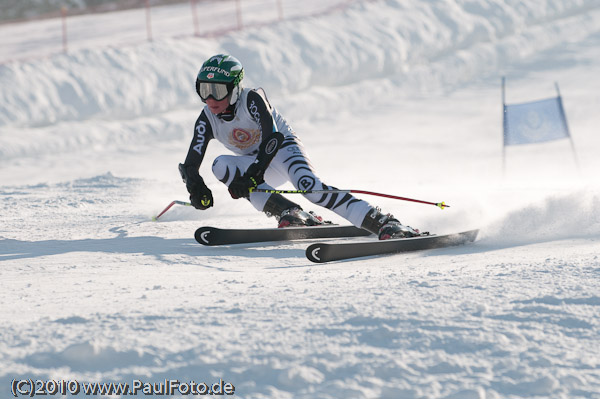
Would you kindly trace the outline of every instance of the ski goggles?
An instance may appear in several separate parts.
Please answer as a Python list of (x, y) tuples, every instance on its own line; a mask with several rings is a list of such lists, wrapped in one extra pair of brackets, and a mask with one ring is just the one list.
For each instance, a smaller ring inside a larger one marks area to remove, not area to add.
[(198, 91), (201, 98), (204, 103), (210, 97), (217, 101), (220, 101), (226, 98), (230, 91), (227, 84), (223, 83), (200, 82)]

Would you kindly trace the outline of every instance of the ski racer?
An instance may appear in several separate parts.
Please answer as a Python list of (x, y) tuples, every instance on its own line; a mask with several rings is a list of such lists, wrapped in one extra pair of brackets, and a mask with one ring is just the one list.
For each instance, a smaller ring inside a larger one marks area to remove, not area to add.
[[(205, 105), (195, 124), (193, 137), (184, 163), (178, 166), (190, 196), (191, 205), (203, 211), (214, 205), (213, 195), (198, 172), (210, 140), (216, 139), (236, 155), (218, 155), (212, 166), (212, 171), (216, 178), (226, 185), (233, 199), (246, 198), (258, 210), (277, 219), (278, 227), (299, 226), (314, 226), (323, 224), (323, 220), (313, 212), (306, 212), (297, 204), (277, 193), (252, 192), (254, 188), (271, 189), (289, 181), (298, 190), (326, 190), (334, 188), (323, 183), (317, 175), (299, 138), (285, 119), (270, 103), (263, 89), (243, 88), (244, 69), (239, 60), (228, 54), (219, 54), (211, 57), (202, 64), (196, 79), (196, 91)], [(379, 239), (419, 236), (419, 231), (403, 225), (390, 214), (382, 214), (379, 209), (349, 194), (331, 193), (313, 193), (304, 195), (310, 202), (333, 211), (354, 225), (378, 235)], [(284, 136), (278, 148), (265, 148), (270, 138), (278, 132)]]

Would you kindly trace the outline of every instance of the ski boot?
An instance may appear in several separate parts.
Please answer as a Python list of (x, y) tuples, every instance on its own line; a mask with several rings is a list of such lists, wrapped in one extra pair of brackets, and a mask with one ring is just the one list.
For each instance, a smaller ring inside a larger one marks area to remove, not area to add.
[(324, 222), (322, 217), (318, 216), (312, 212), (306, 212), (297, 204), (278, 194), (272, 194), (268, 199), (263, 209), (267, 216), (273, 216), (277, 219), (279, 228), (289, 227), (310, 226), (316, 226), (325, 224), (331, 222)]
[(402, 238), (415, 237), (421, 235), (418, 229), (414, 229), (411, 227), (402, 225), (399, 221), (395, 219), (390, 215), (391, 219), (383, 226), (381, 228), (378, 233), (379, 240), (385, 240), (395, 238)]
[(323, 225), (324, 223), (322, 217), (318, 216), (312, 211), (308, 212), (303, 211), (301, 207), (297, 206), (289, 209), (284, 210), (278, 217), (276, 217), (279, 223), (278, 228), (292, 227), (313, 226)]
[(405, 238), (425, 235), (428, 233), (421, 234), (418, 229), (414, 229), (409, 226), (404, 226), (395, 218), (390, 214), (385, 215), (381, 213), (379, 208), (373, 208), (365, 217), (360, 227), (377, 235), (380, 240), (385, 240), (395, 238)]

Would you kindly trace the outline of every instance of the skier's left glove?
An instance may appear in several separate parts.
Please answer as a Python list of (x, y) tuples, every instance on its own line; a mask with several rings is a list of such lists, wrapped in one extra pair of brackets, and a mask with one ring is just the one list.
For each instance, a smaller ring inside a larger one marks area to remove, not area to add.
[(202, 178), (198, 173), (199, 166), (187, 166), (183, 164), (179, 164), (179, 171), (188, 191), (190, 195), (190, 201), (193, 207), (200, 210), (205, 210), (213, 206), (214, 202), (211, 190), (207, 187)]
[(244, 174), (233, 179), (229, 186), (229, 192), (233, 199), (244, 198), (249, 198), (250, 193), (251, 189), (253, 189), (264, 182), (264, 171), (260, 170), (260, 169), (256, 163), (252, 163)]

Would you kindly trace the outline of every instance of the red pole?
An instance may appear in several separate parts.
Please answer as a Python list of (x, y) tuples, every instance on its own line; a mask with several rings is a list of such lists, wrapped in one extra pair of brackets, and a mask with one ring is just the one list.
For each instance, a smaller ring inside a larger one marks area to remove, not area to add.
[(191, 203), (177, 200), (174, 200), (162, 211), (156, 216), (151, 219), (154, 221), (156, 221), (165, 213), (172, 207), (175, 205), (191, 206)]
[(191, 5), (192, 9), (192, 16), (194, 29), (194, 33), (195, 37), (200, 35), (199, 30), (199, 25), (197, 13), (196, 0), (190, 0)]
[(241, 0), (236, 0), (236, 12), (237, 18), (238, 30), (242, 30), (243, 29), (242, 16), (241, 4)]
[(329, 189), (305, 190), (287, 190), (265, 189), (252, 188), (249, 192), (259, 192), (275, 194), (308, 194), (331, 193), (347, 193), (364, 194), (388, 198), (419, 203), (433, 205), (443, 209), (451, 207), (443, 202), (432, 202), (386, 194), (369, 191), (359, 190), (351, 190)]
[(146, 17), (147, 35), (148, 41), (152, 41), (152, 37), (151, 20), (150, 4), (149, 0), (145, 0), (146, 12)]
[(67, 53), (68, 49), (67, 30), (66, 17), (67, 11), (66, 7), (62, 6), (61, 9), (62, 30), (62, 34), (63, 52)]
[(412, 202), (424, 204), (434, 205), (443, 209), (450, 206), (445, 204), (444, 202), (437, 203), (404, 197), (397, 196), (393, 195), (378, 193), (369, 191), (359, 190), (349, 190), (350, 193), (363, 194), (376, 196)]

